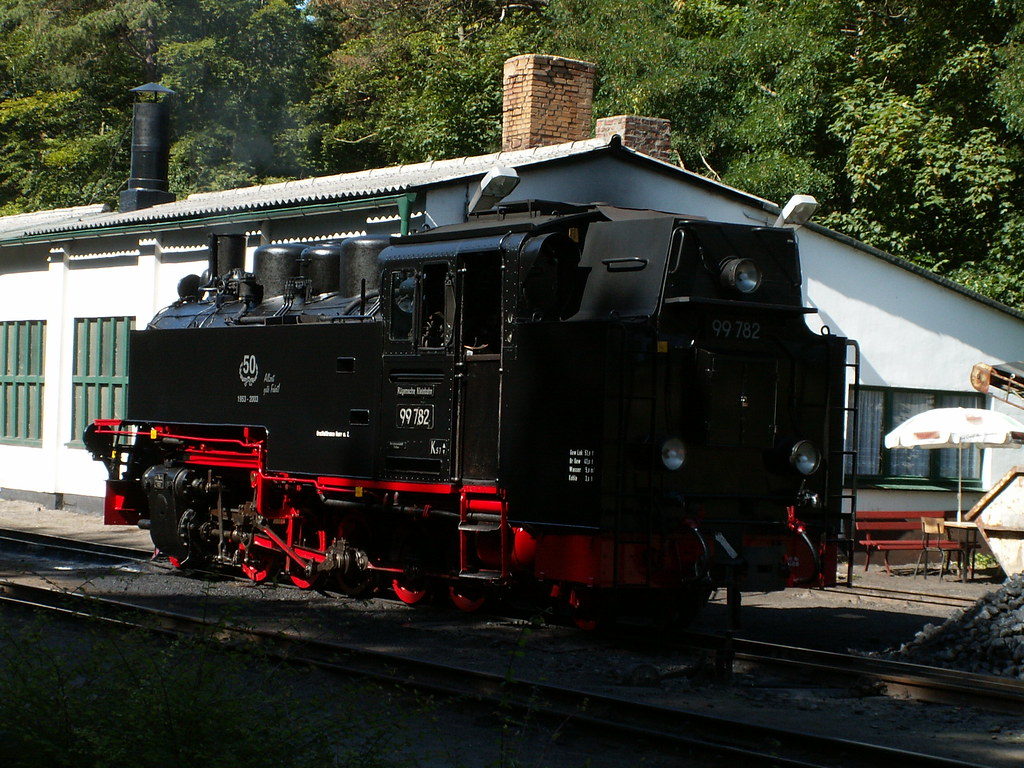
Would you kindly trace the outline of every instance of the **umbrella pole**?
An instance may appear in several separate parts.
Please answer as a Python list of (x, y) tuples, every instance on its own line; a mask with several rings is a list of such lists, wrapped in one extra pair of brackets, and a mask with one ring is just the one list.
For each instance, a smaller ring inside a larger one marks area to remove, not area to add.
[(957, 508), (957, 523), (962, 522), (962, 455), (963, 445), (962, 443), (958, 445), (958, 471)]

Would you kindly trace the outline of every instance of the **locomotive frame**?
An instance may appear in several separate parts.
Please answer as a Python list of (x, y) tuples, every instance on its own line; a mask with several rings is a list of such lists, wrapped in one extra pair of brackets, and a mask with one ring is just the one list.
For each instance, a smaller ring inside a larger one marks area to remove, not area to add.
[(790, 229), (730, 224), (658, 212), (534, 201), (503, 206), (458, 225), (393, 238), (357, 237), (342, 242), (261, 247), (248, 274), (238, 240), (214, 239), (209, 273), (181, 281), (178, 300), (131, 337), (126, 418), (95, 422), (84, 437), (91, 453), (108, 467), (106, 520), (150, 526), (155, 545), (181, 566), (212, 562), (239, 567), (257, 582), (281, 570), (300, 588), (331, 581), (353, 596), (389, 586), (402, 601), (416, 604), (434, 587), (445, 587), (458, 607), (473, 611), (489, 594), (514, 592), (554, 605), (585, 626), (610, 613), (688, 619), (717, 584), (766, 591), (799, 582), (834, 583), (837, 551), (844, 545), (843, 473), (847, 340), (807, 328), (795, 236)]

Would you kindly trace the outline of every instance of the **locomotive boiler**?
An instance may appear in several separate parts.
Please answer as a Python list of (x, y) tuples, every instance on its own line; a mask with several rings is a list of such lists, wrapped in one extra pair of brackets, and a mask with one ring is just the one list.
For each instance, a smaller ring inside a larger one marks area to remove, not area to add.
[(505, 205), (464, 223), (393, 238), (364, 236), (337, 242), (262, 246), (253, 255), (253, 272), (244, 270), (244, 252), (214, 254), (207, 276), (183, 279), (177, 300), (131, 336), (126, 418), (95, 422), (85, 443), (108, 470), (106, 520), (148, 525), (155, 545), (181, 567), (216, 563), (237, 567), (257, 582), (282, 573), (299, 587), (322, 585), (355, 595), (388, 588), (408, 604), (443, 589), (464, 610), (476, 609), (488, 595), (515, 595), (553, 605), (585, 626), (610, 613), (687, 619), (719, 583), (766, 591), (798, 582), (833, 583), (841, 534), (846, 340), (808, 329), (801, 297), (801, 269), (792, 229), (722, 223), (663, 213), (533, 201)]

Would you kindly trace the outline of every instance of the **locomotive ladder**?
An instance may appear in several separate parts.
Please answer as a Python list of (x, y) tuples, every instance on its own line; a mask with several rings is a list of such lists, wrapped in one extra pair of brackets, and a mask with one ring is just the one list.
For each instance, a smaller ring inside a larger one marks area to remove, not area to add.
[(831, 466), (843, 466), (843, 478), (839, 493), (832, 496), (840, 500), (843, 535), (838, 542), (845, 547), (847, 558), (847, 587), (852, 585), (857, 497), (858, 431), (861, 356), (859, 345), (855, 340), (846, 339), (844, 366), (847, 372), (846, 382), (852, 374), (852, 384), (836, 399), (841, 404), (832, 406), (843, 411), (843, 421), (846, 430), (842, 450), (833, 451)]

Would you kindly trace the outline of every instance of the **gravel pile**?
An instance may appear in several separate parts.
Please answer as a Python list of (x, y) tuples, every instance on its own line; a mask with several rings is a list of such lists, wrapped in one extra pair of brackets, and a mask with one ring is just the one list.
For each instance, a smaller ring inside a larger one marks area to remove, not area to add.
[(1024, 679), (1024, 574), (1018, 574), (1007, 579), (998, 591), (990, 593), (981, 598), (970, 609), (954, 611), (942, 625), (928, 624), (915, 636), (914, 640), (901, 646), (898, 651), (886, 654), (893, 659), (978, 673)]

